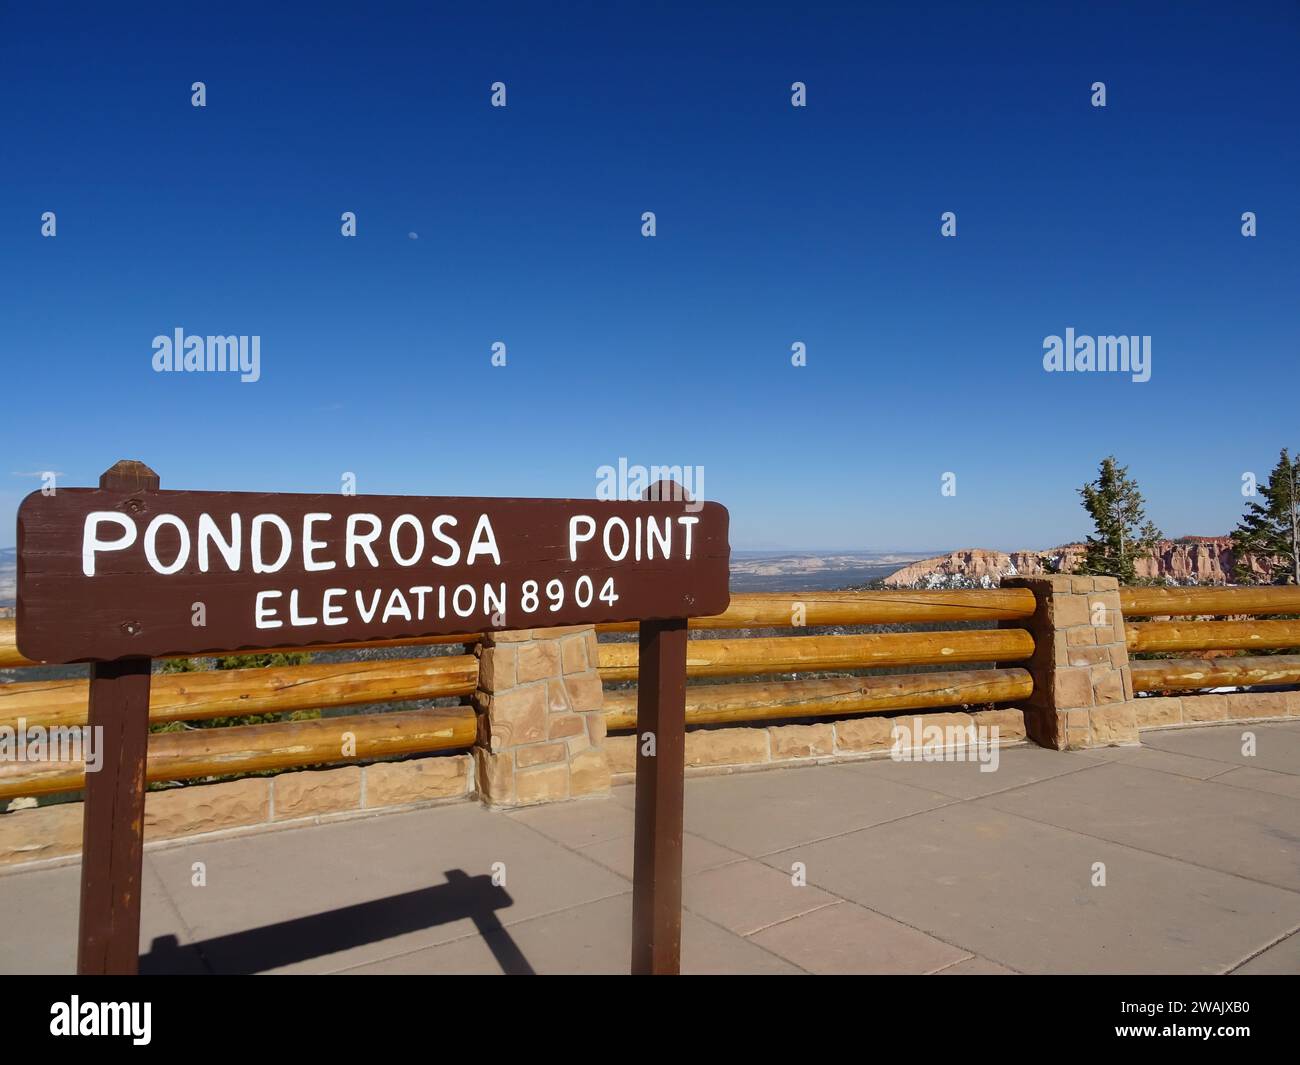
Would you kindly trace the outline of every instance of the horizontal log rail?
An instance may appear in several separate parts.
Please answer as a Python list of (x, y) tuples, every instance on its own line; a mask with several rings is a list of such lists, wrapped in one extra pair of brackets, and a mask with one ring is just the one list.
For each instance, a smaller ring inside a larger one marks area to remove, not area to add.
[[(864, 712), (1002, 702), (1028, 698), (1034, 689), (1031, 676), (1025, 669), (1009, 668), (861, 678), (687, 686), (686, 695), (686, 720), (688, 725), (748, 722), (777, 719), (844, 715)], [(611, 731), (636, 727), (636, 691), (607, 692), (604, 701), (606, 724)]]
[[(966, 621), (1016, 620), (1032, 617), (1036, 601), (1030, 589), (1008, 588), (1004, 589), (907, 590), (891, 591), (782, 593), (747, 593), (733, 595), (727, 611), (715, 616), (691, 619), (688, 627), (703, 630), (775, 627), (823, 627), (827, 626)], [(632, 632), (638, 628), (635, 622), (598, 624), (597, 632)]]
[[(347, 642), (299, 647), (288, 647), (261, 649), (253, 652), (242, 650), (216, 651), (203, 655), (180, 654), (161, 657), (174, 658), (220, 657), (251, 653), (265, 654), (306, 652), (310, 653), (343, 650), (458, 644), (473, 644), (481, 638), (480, 634), (450, 636), (434, 636)], [(16, 640), (16, 622), (14, 618), (0, 619), (0, 668), (22, 668), (43, 664), (27, 658), (18, 651)]]
[(1300, 620), (1245, 621), (1172, 621), (1137, 623), (1125, 627), (1129, 651), (1151, 653), (1189, 651), (1300, 648)]
[[(946, 632), (910, 632), (860, 635), (688, 640), (687, 677), (718, 677), (753, 674), (832, 671), (900, 665), (1019, 661), (1033, 656), (1034, 640), (1026, 629), (1011, 628), (966, 630)], [(599, 648), (599, 673), (604, 681), (636, 680), (638, 643), (600, 643)]]
[[(279, 770), (318, 764), (356, 761), (465, 748), (474, 742), (476, 731), (475, 711), (467, 707), (410, 711), (153, 734), (149, 738), (146, 774), (149, 783), (243, 774), (261, 770)], [(84, 764), (70, 762), (0, 763), (0, 799), (79, 790), (84, 784)], [(354, 738), (355, 756), (344, 757), (346, 733)]]
[[(152, 723), (208, 719), (216, 717), (279, 713), (386, 702), (469, 695), (477, 687), (478, 661), (472, 654), (423, 658), (157, 674), (151, 680), (149, 717)], [(29, 726), (80, 725), (87, 721), (88, 682), (83, 679), (0, 684), (0, 725), (16, 726), (19, 717)]]
[(1204, 586), (1199, 587), (1124, 587), (1120, 589), (1121, 612), (1127, 617), (1160, 616), (1300, 614), (1300, 586)]
[(1131, 667), (1134, 690), (1145, 692), (1262, 685), (1300, 685), (1300, 655), (1278, 655), (1273, 656), (1218, 658), (1210, 660), (1192, 659), (1176, 659), (1133, 661)]

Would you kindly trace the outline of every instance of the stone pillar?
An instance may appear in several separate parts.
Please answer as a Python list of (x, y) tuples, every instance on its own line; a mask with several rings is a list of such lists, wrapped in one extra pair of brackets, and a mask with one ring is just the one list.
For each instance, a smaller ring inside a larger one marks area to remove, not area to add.
[[(1001, 586), (1030, 588), (1038, 601), (1035, 615), (1026, 622), (1002, 621), (1002, 627), (1026, 627), (1035, 637), (1035, 653), (1027, 665), (1034, 679), (1034, 695), (1022, 706), (1028, 737), (1040, 745), (1059, 750), (1134, 744), (1139, 743), (1135, 703), (1117, 582), (1113, 577), (1047, 575), (1004, 578)], [(1027, 663), (1004, 663), (1008, 666), (1023, 666)]]
[(596, 632), (590, 625), (485, 634), (475, 651), (479, 658), (479, 683), (473, 700), (478, 718), (478, 737), (474, 750), (478, 793), (483, 803), (495, 807), (511, 807), (608, 793), (611, 777), (606, 753), (602, 687), (597, 668)]

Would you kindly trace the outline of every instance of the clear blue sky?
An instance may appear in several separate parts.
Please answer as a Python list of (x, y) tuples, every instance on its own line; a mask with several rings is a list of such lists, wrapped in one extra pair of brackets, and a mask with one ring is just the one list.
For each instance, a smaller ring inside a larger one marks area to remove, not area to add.
[[(1241, 473), (1265, 475), (1282, 446), (1298, 447), (1295, 390), (1300, 353), (1300, 6), (1292, 2), (1215, 4), (350, 4), (281, 12), (274, 4), (0, 6), (0, 334), (6, 402), (0, 425), (0, 547), (14, 544), (14, 511), (42, 469), (84, 486), (121, 456), (148, 461), (171, 488), (333, 492), (353, 470), (363, 493), (592, 496), (602, 463), (702, 464), (706, 494), (732, 509), (734, 547), (850, 548), (1045, 547), (1086, 531), (1076, 491), (1109, 451), (1132, 467), (1165, 534), (1226, 532), (1241, 510)], [(261, 335), (262, 380), (151, 371), (152, 338), (180, 326), (188, 332)], [(1151, 334), (1153, 379), (1043, 373), (1042, 339), (1071, 327), (1085, 334)], [(957, 212), (958, 237), (940, 237), (941, 212)], [(340, 236), (340, 213), (357, 212), (357, 238)], [(40, 237), (41, 212), (57, 212), (58, 236)], [(508, 107), (491, 108), (489, 85), (506, 82)], [(641, 212), (657, 212), (658, 236), (641, 237)], [(807, 83), (808, 107), (790, 107), (793, 81)], [(507, 343), (508, 367), (489, 365), (492, 342)], [(790, 366), (792, 342), (807, 343), (808, 367)], [(206, 82), (207, 108), (190, 106), (190, 84)], [(1246, 210), (1258, 214), (1258, 238), (1239, 235)], [(1092, 82), (1107, 83), (1107, 107), (1090, 106)], [(956, 497), (939, 494), (944, 471), (957, 473)]]

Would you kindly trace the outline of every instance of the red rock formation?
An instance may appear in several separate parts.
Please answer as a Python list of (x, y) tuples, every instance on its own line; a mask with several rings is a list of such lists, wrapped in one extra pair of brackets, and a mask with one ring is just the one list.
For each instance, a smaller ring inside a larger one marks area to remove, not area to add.
[[(913, 563), (893, 573), (884, 580), (885, 586), (904, 587), (942, 584), (957, 580), (995, 585), (1002, 576), (1038, 574), (1047, 571), (1042, 562), (1045, 558), (1055, 562), (1059, 572), (1072, 572), (1084, 555), (1084, 544), (1072, 543), (1041, 551), (1002, 552), (984, 549), (965, 549)], [(1185, 537), (1177, 541), (1161, 540), (1152, 555), (1138, 560), (1135, 570), (1139, 578), (1155, 578), (1178, 584), (1221, 584), (1234, 582), (1234, 557), (1229, 536), (1212, 537)], [(1270, 559), (1251, 557), (1250, 562), (1252, 571), (1258, 579), (1267, 579), (1271, 564)]]

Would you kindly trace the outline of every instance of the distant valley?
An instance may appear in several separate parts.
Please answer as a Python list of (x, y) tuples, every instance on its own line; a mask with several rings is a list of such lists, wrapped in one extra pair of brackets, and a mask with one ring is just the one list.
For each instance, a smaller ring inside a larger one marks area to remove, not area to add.
[(838, 553), (733, 551), (731, 562), (731, 588), (737, 592), (772, 592), (833, 589), (860, 586), (882, 580), (903, 567), (924, 558), (926, 553), (872, 552), (848, 552)]

